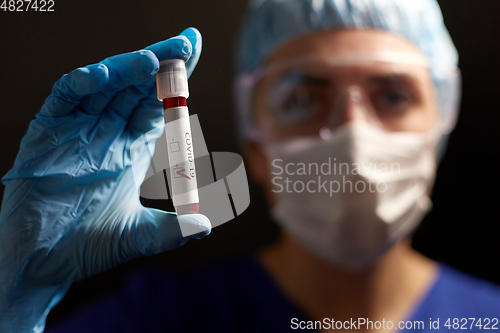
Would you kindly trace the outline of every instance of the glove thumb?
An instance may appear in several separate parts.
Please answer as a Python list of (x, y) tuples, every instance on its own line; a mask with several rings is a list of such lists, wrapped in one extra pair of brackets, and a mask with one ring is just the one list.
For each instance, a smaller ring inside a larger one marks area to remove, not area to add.
[(178, 248), (192, 239), (201, 239), (208, 235), (211, 231), (211, 225), (209, 220), (206, 216), (199, 214), (179, 215), (152, 208), (142, 207), (141, 219), (136, 224), (136, 230), (130, 230), (139, 253), (145, 255), (150, 255)]

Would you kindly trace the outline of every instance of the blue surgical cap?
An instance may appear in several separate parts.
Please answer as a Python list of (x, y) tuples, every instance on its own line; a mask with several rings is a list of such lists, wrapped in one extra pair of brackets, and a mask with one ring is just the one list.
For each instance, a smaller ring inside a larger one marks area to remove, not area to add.
[(345, 29), (380, 29), (396, 34), (415, 44), (427, 57), (431, 66), (430, 70), (436, 90), (441, 115), (446, 120), (448, 133), (454, 126), (457, 114), (460, 91), (460, 78), (458, 68), (458, 53), (444, 24), (439, 6), (435, 0), (251, 0), (243, 24), (236, 51), (236, 73), (239, 75), (252, 72), (261, 66), (266, 58), (276, 49), (290, 40), (320, 30)]
[(414, 43), (430, 59), (432, 67), (444, 69), (456, 67), (458, 63), (458, 54), (446, 29), (439, 6), (435, 0), (273, 0), (252, 0), (249, 6), (240, 37), (236, 60), (238, 73), (248, 73), (258, 68), (266, 57), (281, 45), (294, 38), (319, 30), (342, 29), (377, 29), (389, 31)]

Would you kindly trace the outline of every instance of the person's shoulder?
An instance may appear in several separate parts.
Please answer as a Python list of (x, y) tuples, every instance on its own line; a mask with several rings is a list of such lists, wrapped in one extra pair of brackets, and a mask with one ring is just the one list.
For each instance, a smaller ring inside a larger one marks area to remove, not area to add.
[(448, 318), (464, 316), (489, 317), (493, 316), (497, 317), (500, 312), (500, 287), (492, 282), (468, 274), (445, 264), (440, 264), (439, 268), (440, 270), (439, 276), (435, 284), (422, 304), (423, 309)]
[(428, 321), (428, 319), (441, 321), (441, 325), (452, 322), (454, 318), (481, 318), (481, 320), (492, 320), (500, 315), (500, 287), (492, 282), (470, 275), (448, 265), (441, 263), (439, 265), (439, 273), (435, 282), (421, 302), (413, 315), (413, 319)]
[(467, 297), (473, 300), (490, 301), (499, 305), (500, 305), (500, 286), (494, 283), (484, 279), (476, 277), (445, 264), (440, 264), (441, 275), (439, 281), (443, 289), (460, 297)]

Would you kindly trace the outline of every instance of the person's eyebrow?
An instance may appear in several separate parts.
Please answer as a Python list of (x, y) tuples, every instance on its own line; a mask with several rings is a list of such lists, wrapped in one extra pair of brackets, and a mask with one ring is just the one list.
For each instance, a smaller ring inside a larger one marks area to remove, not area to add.
[(305, 84), (319, 86), (326, 86), (330, 84), (330, 80), (321, 76), (298, 71), (296, 72), (291, 72), (284, 75), (277, 81), (281, 82), (292, 81)]
[(330, 80), (324, 78), (312, 76), (306, 76), (306, 78), (305, 82), (312, 85), (322, 86), (326, 86), (330, 84)]
[(401, 82), (410, 82), (415, 80), (416, 79), (412, 76), (408, 74), (389, 74), (387, 75), (381, 75), (373, 76), (369, 78), (369, 83), (380, 84), (389, 84)]

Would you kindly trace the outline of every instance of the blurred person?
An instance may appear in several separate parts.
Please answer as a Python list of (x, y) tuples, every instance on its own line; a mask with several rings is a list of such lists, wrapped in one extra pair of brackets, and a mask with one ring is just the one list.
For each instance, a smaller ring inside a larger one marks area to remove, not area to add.
[[(472, 331), (498, 327), (500, 288), (428, 259), (412, 249), (408, 238), (431, 207), (430, 199), (436, 168), (457, 117), (460, 82), (457, 53), (434, 0), (414, 2), (390, 0), (260, 0), (250, 2), (236, 53), (236, 96), (241, 137), (250, 173), (263, 188), (281, 233), (276, 243), (253, 255), (179, 274), (156, 270), (138, 272), (120, 289), (93, 303), (47, 332), (282, 332), (300, 329), (379, 331), (401, 330), (440, 331), (456, 330), (466, 320)], [(196, 29), (188, 29), (179, 36), (134, 53), (116, 56), (66, 75), (57, 84), (23, 140), (15, 166), (3, 179), (6, 189), (0, 218), (0, 235), (10, 237), (2, 244), (0, 281), (3, 292), (0, 304), (0, 328), (7, 332), (42, 332), (47, 314), (63, 296), (71, 283), (141, 255), (148, 255), (176, 248), (189, 240), (180, 236), (179, 223), (188, 223), (201, 231), (190, 238), (202, 238), (210, 232), (209, 222), (202, 215), (180, 216), (142, 207), (131, 178), (130, 142), (137, 136), (163, 125), (161, 104), (156, 99), (154, 76), (162, 59), (183, 58), (191, 74), (201, 52), (201, 36)]]

